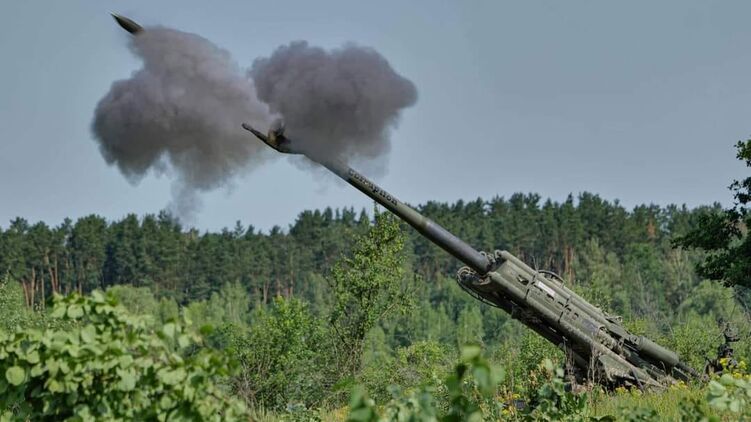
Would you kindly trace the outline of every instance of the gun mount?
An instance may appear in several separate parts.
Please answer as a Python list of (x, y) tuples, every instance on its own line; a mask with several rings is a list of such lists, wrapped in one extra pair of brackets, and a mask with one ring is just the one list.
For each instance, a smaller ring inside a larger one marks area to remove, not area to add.
[(535, 270), (507, 251), (480, 252), (433, 221), (424, 216), (340, 161), (318, 157), (305, 151), (304, 147), (285, 137), (283, 126), (279, 125), (266, 136), (246, 124), (242, 126), (272, 148), (283, 153), (303, 154), (326, 168), (386, 208), (431, 241), (465, 264), (457, 273), (458, 283), (463, 289), (482, 302), (500, 308), (564, 351), (573, 364), (574, 374), (578, 381), (590, 378), (606, 387), (631, 386), (643, 389), (661, 389), (679, 380), (685, 381), (701, 378), (697, 372), (680, 360), (676, 353), (657, 344), (646, 337), (630, 333), (622, 324), (620, 318), (606, 313), (566, 287), (558, 276), (551, 272)]

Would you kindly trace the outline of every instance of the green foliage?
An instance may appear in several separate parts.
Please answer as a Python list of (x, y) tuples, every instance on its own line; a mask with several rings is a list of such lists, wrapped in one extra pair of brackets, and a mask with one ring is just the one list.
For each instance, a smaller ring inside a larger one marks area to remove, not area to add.
[(325, 374), (322, 361), (327, 355), (326, 350), (327, 340), (321, 322), (311, 314), (306, 304), (296, 299), (285, 299), (278, 297), (268, 309), (261, 309), (254, 315), (254, 323), (247, 331), (234, 326), (225, 326), (222, 330), (229, 341), (227, 352), (239, 362), (241, 370), (232, 380), (233, 391), (251, 405), (280, 410), (285, 408), (289, 403), (301, 403), (305, 405), (319, 403), (327, 392), (322, 378)]
[(380, 367), (392, 360), (393, 352), (387, 340), (386, 334), (380, 326), (375, 326), (368, 334), (365, 339), (363, 351), (362, 364), (366, 367), (371, 366)]
[(175, 300), (171, 298), (164, 297), (160, 299), (155, 316), (157, 321), (163, 324), (169, 321), (178, 319), (180, 315), (180, 310)]
[(399, 366), (395, 384), (405, 387), (423, 387), (431, 383), (435, 383), (443, 377), (449, 368), (450, 364), (448, 351), (439, 343), (432, 341), (419, 341), (405, 348), (400, 348), (397, 352), (397, 356), (395, 360)]
[(309, 409), (302, 405), (288, 405), (281, 417), (280, 420), (286, 422), (322, 422), (321, 411), (316, 409)]
[(528, 398), (528, 404), (522, 415), (525, 421), (572, 421), (595, 420), (614, 420), (608, 416), (600, 418), (590, 418), (586, 416), (588, 412), (587, 394), (575, 394), (566, 390), (563, 369), (555, 366), (551, 360), (545, 358), (537, 369), (537, 374), (541, 373), (545, 380)]
[(718, 380), (711, 380), (708, 387), (707, 400), (711, 407), (721, 411), (729, 411), (734, 414), (739, 415), (739, 419), (745, 419), (751, 417), (751, 406), (748, 405), (751, 400), (751, 381), (747, 377), (735, 376), (726, 373), (722, 375)]
[(337, 340), (336, 353), (340, 360), (340, 368), (346, 375), (352, 375), (359, 369), (364, 339), (366, 335), (375, 325), (380, 320), (391, 312), (403, 312), (410, 306), (411, 302), (405, 279), (405, 257), (403, 253), (404, 237), (397, 220), (390, 214), (376, 213), (374, 226), (365, 235), (358, 237), (351, 256), (346, 256), (336, 263), (332, 271), (330, 282), (335, 301), (330, 317), (330, 321)]
[(456, 334), (458, 345), (468, 344), (472, 343), (477, 344), (483, 344), (483, 337), (484, 335), (482, 315), (479, 306), (471, 306), (462, 310), (459, 316), (456, 326)]
[(679, 403), (679, 413), (681, 421), (704, 422), (718, 422), (722, 419), (714, 415), (709, 414), (705, 406), (697, 398), (692, 400), (684, 400)]
[(633, 407), (631, 408), (625, 407), (619, 410), (619, 420), (626, 422), (656, 422), (661, 420), (656, 410), (644, 407)]
[(245, 289), (238, 283), (225, 283), (219, 291), (211, 294), (208, 300), (194, 301), (190, 303), (184, 308), (184, 312), (187, 317), (198, 326), (210, 325), (214, 327), (218, 327), (228, 324), (240, 327), (246, 325), (248, 314), (250, 307), (250, 299)]
[(623, 276), (622, 264), (613, 252), (608, 253), (603, 249), (596, 237), (586, 242), (584, 250), (577, 257), (573, 265), (577, 274), (578, 283), (573, 287), (576, 292), (589, 301), (607, 311), (615, 312), (621, 315), (630, 311), (630, 303), (627, 292), (623, 291), (622, 285), (618, 282)]
[[(466, 300), (474, 301), (456, 286), (456, 282), (450, 278), (442, 276), (437, 276), (435, 281), (415, 281), (415, 286), (430, 285), (429, 289), (418, 288), (413, 290), (415, 306), (408, 312), (401, 314), (395, 313), (381, 322), (383, 328), (390, 347), (394, 348), (407, 346), (412, 343), (426, 340), (435, 341), (448, 345), (456, 345), (456, 323), (458, 316), (453, 307), (463, 308)], [(475, 307), (473, 302), (467, 302), (467, 307)], [(500, 314), (494, 311), (495, 316)]]
[(131, 285), (122, 284), (109, 287), (105, 292), (113, 297), (133, 315), (157, 315), (159, 304), (152, 291), (146, 287), (135, 287)]
[(451, 368), (451, 358), (446, 349), (438, 343), (433, 341), (418, 341), (407, 347), (397, 349), (395, 358), (379, 359), (365, 364), (358, 380), (367, 387), (371, 397), (383, 403), (393, 396), (393, 387), (398, 386), (401, 391), (412, 392), (428, 386), (440, 384), (442, 379), (447, 376)]
[[(447, 408), (442, 412), (437, 406), (430, 387), (403, 394), (400, 388), (392, 389), (393, 397), (381, 413), (362, 387), (356, 387), (353, 391), (350, 403), (350, 412), (346, 420), (352, 422), (400, 422), (404, 421), (435, 422), (482, 421), (484, 416), (483, 408), (488, 408), (487, 400), (491, 401), (499, 383), (504, 377), (500, 369), (490, 364), (481, 356), (481, 347), (472, 345), (461, 349), (460, 360), (452, 374), (445, 379), (444, 384), (447, 395)], [(498, 410), (493, 408), (484, 413)]]
[(31, 322), (35, 315), (25, 306), (22, 288), (20, 284), (12, 280), (6, 275), (0, 279), (0, 332), (4, 331), (12, 331), (18, 328), (27, 327)]
[(346, 419), (347, 422), (377, 422), (380, 420), (376, 406), (374, 401), (368, 397), (367, 392), (360, 386), (358, 386), (353, 389), (350, 402), (350, 412)]
[[(445, 421), (481, 421), (483, 416), (480, 400), (484, 398), (492, 400), (498, 384), (502, 380), (504, 375), (501, 369), (492, 365), (481, 356), (481, 347), (475, 345), (462, 348), (460, 356), (460, 363), (456, 366), (454, 374), (446, 379), (445, 384), (448, 391), (449, 403), (449, 412), (441, 419)], [(470, 375), (473, 382), (465, 382)], [(491, 407), (491, 411), (497, 410)]]
[(683, 357), (686, 362), (692, 367), (701, 370), (704, 366), (706, 362), (706, 358), (714, 356), (718, 345), (718, 341), (721, 337), (721, 329), (717, 326), (716, 321), (711, 315), (698, 316), (700, 315), (693, 313), (685, 317), (681, 323), (676, 325), (673, 329), (672, 339), (666, 345)]
[[(355, 239), (371, 228), (368, 216), (350, 209), (327, 209), (302, 212), (287, 231), (277, 227), (264, 234), (239, 223), (230, 229), (204, 233), (184, 228), (169, 214), (133, 216), (110, 222), (94, 214), (53, 227), (18, 218), (0, 230), (0, 271), (23, 285), (25, 303), (42, 308), (51, 292), (66, 294), (123, 284), (149, 288), (155, 298), (173, 298), (181, 307), (197, 301), (207, 301), (227, 283), (237, 283), (247, 292), (252, 307), (268, 304), (277, 295), (305, 298), (317, 316), (326, 316), (334, 306), (334, 299), (326, 287), (334, 261), (351, 250)], [(655, 319), (655, 315), (670, 315), (699, 281), (692, 269), (700, 254), (695, 252), (675, 254), (669, 247), (669, 240), (688, 231), (703, 208), (637, 206), (633, 210), (584, 192), (561, 203), (540, 200), (539, 195), (514, 194), (510, 197), (450, 203), (429, 202), (418, 209), (480, 250), (507, 249), (531, 264), (563, 274), (580, 293), (620, 315), (631, 317), (634, 312)], [(416, 340), (439, 340), (447, 344), (456, 344), (454, 325), (471, 298), (452, 288), (457, 261), (410, 228), (404, 231), (404, 262), (408, 275), (413, 272), (425, 280), (416, 297), (430, 322), (412, 313), (402, 320), (407, 326), (392, 329), (384, 325), (391, 347), (406, 346)], [(483, 340), (489, 347), (504, 340), (499, 328), (507, 318), (500, 313), (483, 309)], [(623, 269), (628, 255), (633, 267), (651, 268), (638, 276)], [(636, 245), (656, 255), (658, 267), (648, 254), (633, 254)]]
[[(154, 317), (142, 331), (161, 327), (182, 315), (197, 326), (212, 325), (218, 329), (203, 335), (203, 343), (179, 350), (182, 357), (200, 353), (207, 345), (225, 349), (243, 363), (242, 370), (229, 381), (234, 391), (265, 416), (265, 408), (284, 413), (285, 420), (326, 420), (332, 416), (320, 408), (340, 405), (353, 382), (363, 383), (377, 403), (389, 402), (395, 415), (435, 419), (448, 413), (450, 396), (444, 378), (451, 372), (457, 345), (473, 342), (494, 353), (494, 358), (507, 372), (501, 394), (548, 397), (563, 414), (575, 408), (574, 398), (559, 394), (553, 378), (538, 384), (529, 383), (530, 374), (544, 358), (562, 363), (562, 352), (501, 311), (481, 305), (464, 293), (450, 276), (458, 262), (411, 229), (402, 232), (393, 216), (376, 213), (374, 226), (365, 213), (330, 209), (303, 212), (288, 229), (275, 228), (265, 234), (237, 223), (234, 228), (206, 234), (184, 229), (169, 214), (134, 216), (110, 222), (93, 215), (52, 227), (18, 218), (0, 232), (0, 332), (22, 327), (60, 332), (80, 330), (80, 319), (51, 319), (45, 309), (51, 293), (87, 292), (106, 286), (130, 311)], [(670, 239), (690, 232), (705, 213), (718, 216), (713, 226), (730, 241), (716, 243), (708, 257), (748, 257), (748, 179), (734, 184), (737, 202), (731, 213), (716, 206), (691, 210), (684, 207), (638, 206), (630, 210), (587, 193), (556, 203), (532, 194), (448, 204), (429, 202), (418, 209), (479, 249), (507, 249), (532, 265), (561, 273), (571, 288), (608, 311), (626, 317), (629, 327), (671, 348), (699, 370), (721, 340), (715, 319), (731, 320), (743, 334), (751, 330), (741, 299), (746, 295), (739, 281), (733, 289), (696, 277), (693, 267), (704, 259), (704, 252), (670, 247)], [(502, 418), (509, 397), (485, 397), (464, 378), (465, 396), (479, 407), (485, 418)], [(650, 413), (623, 395), (602, 399), (627, 405), (606, 409), (619, 417), (648, 418)], [(632, 400), (656, 400), (647, 406), (661, 416), (676, 420), (678, 413), (666, 410), (676, 396), (649, 395)], [(738, 359), (751, 358), (751, 341), (744, 337), (734, 346)], [(713, 268), (729, 268), (736, 280), (748, 268), (719, 260)], [(406, 282), (413, 272), (418, 276), (417, 289), (408, 292)], [(18, 371), (4, 369), (0, 376), (18, 380)], [(747, 163), (751, 146), (747, 143), (738, 150)], [(697, 410), (708, 414), (702, 399)], [(549, 383), (544, 395), (538, 390)]]
[(502, 348), (496, 355), (501, 359), (503, 367), (508, 375), (510, 388), (516, 392), (527, 393), (530, 386), (530, 374), (537, 369), (541, 361), (548, 359), (552, 359), (555, 363), (563, 361), (563, 354), (558, 348), (548, 342), (543, 338), (525, 327), (521, 329), (516, 338), (505, 343)]
[[(751, 287), (751, 236), (748, 236), (748, 231), (751, 226), (751, 210), (748, 205), (751, 200), (751, 176), (744, 179), (733, 181), (729, 188), (734, 194), (735, 202), (734, 206), (721, 212), (712, 212), (699, 215), (695, 227), (685, 235), (677, 238), (675, 244), (689, 248), (697, 248), (707, 251), (708, 255), (704, 261), (697, 265), (697, 271), (701, 276), (722, 282), (729, 286), (736, 285)], [(747, 167), (751, 168), (751, 140), (737, 143), (737, 158), (745, 163)]]
[(701, 315), (711, 316), (716, 319), (723, 318), (728, 319), (735, 307), (740, 306), (735, 300), (733, 289), (725, 287), (709, 280), (704, 280), (692, 289), (686, 299), (680, 305), (677, 310), (679, 315), (685, 315), (691, 313), (695, 313)]
[(125, 309), (119, 306), (113, 296), (94, 292), (90, 297), (72, 296), (55, 298), (51, 316), (69, 321), (70, 327), (63, 330), (22, 330), (0, 335), (0, 377), (0, 408), (7, 409), (2, 417), (7, 420), (144, 420), (239, 420), (246, 416), (242, 402), (228, 397), (216, 383), (229, 374), (229, 363), (222, 355), (205, 348), (189, 357), (180, 353), (200, 343), (200, 339), (175, 322), (166, 323), (157, 332), (150, 330), (142, 318), (130, 316)]

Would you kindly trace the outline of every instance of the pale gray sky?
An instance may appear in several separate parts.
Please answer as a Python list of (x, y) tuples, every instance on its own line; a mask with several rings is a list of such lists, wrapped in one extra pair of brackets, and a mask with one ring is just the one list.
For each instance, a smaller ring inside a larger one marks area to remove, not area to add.
[[(393, 135), (388, 174), (376, 181), (405, 202), (448, 201), (531, 191), (561, 201), (570, 193), (589, 191), (631, 207), (643, 203), (696, 205), (732, 201), (726, 185), (748, 172), (734, 157), (733, 143), (751, 135), (751, 25), (750, 1), (566, 1), (453, 1), (298, 1), (23, 1), (1, 1), (0, 52), (0, 227), (16, 216), (58, 224), (62, 219), (96, 213), (111, 219), (130, 213), (156, 213), (170, 201), (170, 178), (150, 176), (134, 187), (102, 159), (90, 131), (94, 107), (114, 80), (125, 78), (140, 65), (126, 48), (128, 34), (115, 25), (108, 12), (119, 12), (145, 25), (160, 24), (200, 34), (229, 51), (243, 68), (281, 44), (300, 39), (329, 48), (351, 41), (378, 49), (397, 70), (416, 84), (420, 97)], [(305, 172), (282, 158), (235, 180), (232, 187), (203, 195), (204, 204), (194, 224), (201, 229), (217, 229), (240, 220), (265, 230), (274, 225), (288, 226), (302, 210), (330, 206), (371, 207), (370, 202), (354, 189), (318, 174)]]

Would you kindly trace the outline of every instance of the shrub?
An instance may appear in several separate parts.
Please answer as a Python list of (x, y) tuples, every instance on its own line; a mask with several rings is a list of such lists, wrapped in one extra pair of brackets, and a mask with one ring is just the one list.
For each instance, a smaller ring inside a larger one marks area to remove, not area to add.
[(376, 400), (387, 401), (393, 394), (393, 386), (398, 385), (402, 391), (408, 392), (431, 385), (439, 385), (451, 368), (449, 357), (445, 348), (435, 341), (419, 341), (408, 347), (399, 348), (396, 353), (396, 357), (392, 359), (382, 359), (365, 366), (358, 380), (364, 384), (371, 396)]
[(26, 306), (21, 285), (7, 276), (0, 277), (0, 330), (12, 331), (18, 328), (25, 327), (33, 324), (34, 314)]
[(318, 405), (330, 385), (325, 385), (325, 369), (321, 362), (326, 356), (326, 340), (321, 322), (311, 314), (306, 304), (296, 299), (285, 299), (278, 297), (270, 307), (258, 311), (249, 330), (225, 325), (224, 329), (228, 344), (228, 352), (238, 360), (241, 369), (237, 375), (232, 378), (232, 384), (235, 392), (246, 400), (251, 406), (277, 410), (283, 410), (290, 404), (301, 405), (306, 408), (312, 405)]
[(498, 384), (504, 376), (500, 369), (489, 364), (481, 355), (481, 347), (473, 345), (464, 347), (461, 352), (460, 362), (456, 366), (453, 373), (444, 382), (448, 399), (446, 409), (439, 409), (433, 396), (433, 389), (428, 387), (409, 393), (404, 393), (398, 388), (392, 388), (393, 399), (385, 407), (384, 412), (379, 412), (374, 401), (370, 399), (362, 387), (356, 387), (353, 391), (350, 403), (350, 412), (347, 418), (348, 422), (386, 422), (419, 421), (431, 422), (436, 421), (482, 421), (484, 417), (495, 414), (498, 408), (491, 408)]
[(6, 409), (2, 416), (3, 420), (113, 420), (236, 420), (245, 416), (244, 404), (226, 395), (214, 382), (229, 373), (229, 362), (212, 350), (206, 349), (187, 357), (179, 353), (200, 343), (201, 339), (174, 322), (167, 323), (156, 332), (149, 329), (142, 318), (130, 316), (113, 296), (95, 292), (90, 296), (54, 297), (52, 316), (68, 322), (70, 326), (64, 330), (58, 329), (16, 331), (9, 334), (0, 333), (0, 409)]
[(525, 419), (530, 420), (551, 421), (582, 420), (586, 410), (586, 396), (582, 394), (576, 395), (566, 391), (564, 380), (564, 370), (554, 365), (550, 359), (544, 359), (532, 376), (536, 375), (542, 378), (538, 388), (529, 395), (526, 408)]

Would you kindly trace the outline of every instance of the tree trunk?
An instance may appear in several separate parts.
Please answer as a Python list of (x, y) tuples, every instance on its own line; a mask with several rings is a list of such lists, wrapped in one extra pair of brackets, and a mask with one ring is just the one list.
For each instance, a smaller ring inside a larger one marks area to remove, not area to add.
[(24, 296), (24, 300), (27, 307), (31, 307), (30, 291), (30, 287), (27, 281), (23, 280), (22, 279), (21, 283), (23, 290)]
[(40, 269), (40, 283), (41, 301), (40, 306), (43, 310), (44, 309), (46, 300), (45, 285), (44, 275), (44, 271)]
[(32, 268), (30, 284), (30, 307), (33, 308), (35, 302), (36, 286), (36, 273), (35, 268)]
[(70, 285), (71, 269), (70, 261), (69, 257), (66, 257), (64, 267), (68, 282), (65, 286), (65, 293), (66, 295), (69, 293)]
[(58, 260), (57, 256), (54, 260), (54, 265), (50, 268), (51, 276), (52, 292), (55, 293), (59, 293), (60, 289), (59, 284), (59, 279)]

